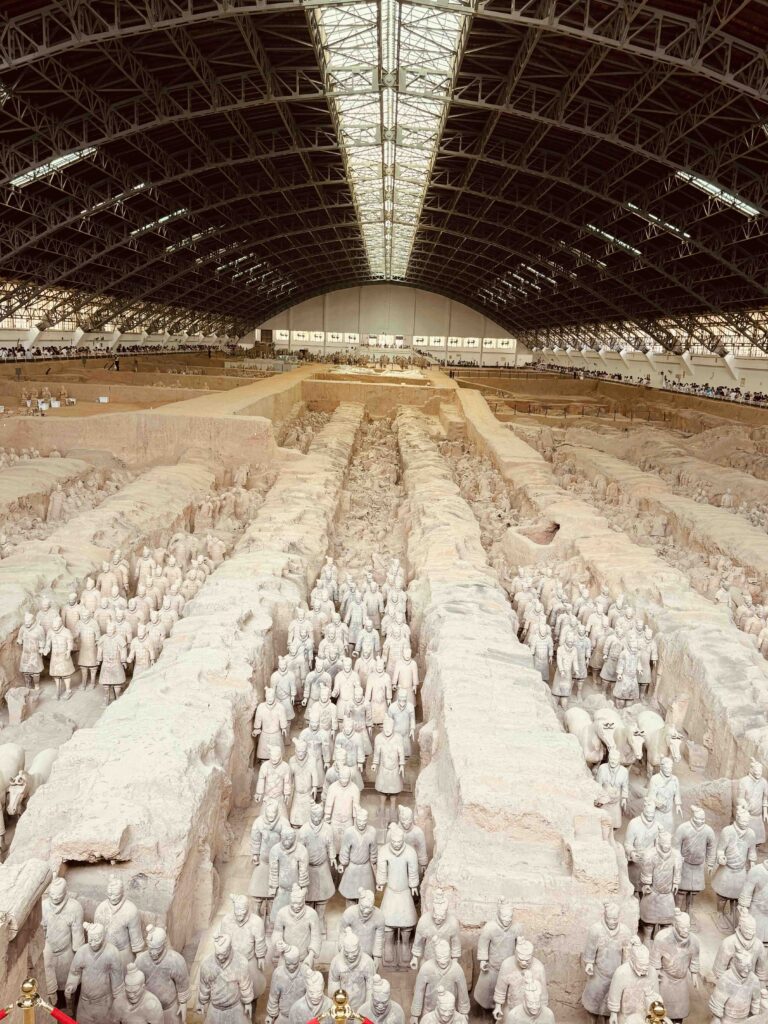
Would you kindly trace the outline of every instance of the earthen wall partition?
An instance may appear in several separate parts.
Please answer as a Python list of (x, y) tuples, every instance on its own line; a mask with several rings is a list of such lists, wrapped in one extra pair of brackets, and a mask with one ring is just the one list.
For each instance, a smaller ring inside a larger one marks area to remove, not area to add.
[(454, 385), (441, 375), (435, 375), (434, 381), (426, 385), (389, 383), (368, 383), (346, 380), (308, 379), (302, 383), (302, 398), (313, 408), (327, 411), (333, 409), (341, 401), (363, 401), (370, 416), (391, 416), (400, 406), (412, 406), (436, 413), (440, 402), (453, 395)]
[(622, 852), (594, 803), (597, 790), (576, 740), (563, 732), (542, 677), (533, 667), (530, 651), (515, 638), (508, 599), (486, 559), (477, 520), (456, 486), (449, 466), (430, 437), (427, 421), (417, 410), (402, 410), (396, 418), (407, 502), (409, 595), (413, 629), (420, 637), (419, 656), (425, 672), (421, 696), (427, 723), (421, 749), (431, 751), (431, 762), (422, 770), (416, 788), (417, 814), (434, 827), (434, 854), (425, 879), (426, 895), (437, 884), (450, 891), (468, 944), (475, 945), (479, 927), (494, 916), (499, 895), (511, 899), (517, 920), (547, 967), (551, 1004), (561, 1020), (578, 1004), (584, 981), (580, 955), (589, 923), (599, 919), (605, 898), (617, 899), (627, 924), (634, 929), (637, 914)]
[(363, 413), (362, 406), (342, 405), (314, 440), (308, 454), (283, 465), (271, 490), (231, 557), (212, 574), (172, 632), (155, 666), (135, 679), (122, 698), (109, 708), (94, 728), (78, 732), (61, 749), (48, 783), (35, 793), (19, 823), (8, 858), (10, 866), (41, 856), (64, 874), (91, 914), (103, 894), (108, 874), (116, 871), (123, 877), (127, 895), (137, 903), (146, 921), (166, 923), (173, 946), (181, 949), (197, 930), (208, 926), (218, 899), (218, 867), (232, 843), (226, 817), (233, 806), (246, 807), (252, 798), (252, 717), (257, 699), (274, 665), (275, 645), (283, 642), (292, 611), (321, 567), (354, 441)]
[(41, 458), (21, 461), (13, 465), (0, 468), (0, 533), (4, 532), (3, 518), (22, 503), (24, 508), (39, 518), (46, 518), (48, 499), (51, 492), (59, 483), (65, 486), (85, 477), (93, 471), (93, 466), (81, 459), (47, 458)]
[(609, 522), (590, 505), (571, 496), (556, 483), (552, 469), (536, 451), (497, 421), (480, 394), (463, 390), (457, 395), (470, 438), (491, 458), (510, 486), (512, 498), (525, 515), (538, 516), (556, 529), (550, 544), (539, 545), (517, 531), (510, 530), (505, 544), (510, 561), (519, 564), (579, 557), (597, 586), (607, 585), (614, 595), (624, 589), (657, 632), (660, 652), (658, 696), (664, 706), (677, 714), (677, 720), (692, 739), (710, 749), (709, 774), (733, 779), (747, 772), (751, 756), (768, 759), (768, 667), (751, 642), (732, 623), (724, 611), (694, 592), (683, 575), (650, 551), (610, 528)]
[(570, 460), (589, 481), (601, 478), (618, 486), (620, 493), (632, 499), (636, 507), (666, 517), (670, 535), (689, 548), (707, 554), (715, 553), (725, 556), (768, 584), (768, 537), (765, 532), (727, 510), (674, 493), (658, 475), (642, 471), (630, 463), (602, 451), (571, 443), (562, 443), (555, 449), (555, 462), (558, 466)]

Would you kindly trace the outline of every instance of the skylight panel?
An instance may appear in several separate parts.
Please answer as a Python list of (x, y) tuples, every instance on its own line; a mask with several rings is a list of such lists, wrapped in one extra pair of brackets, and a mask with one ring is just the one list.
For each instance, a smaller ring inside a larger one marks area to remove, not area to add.
[(592, 224), (588, 224), (587, 227), (593, 234), (607, 242), (635, 256), (641, 256), (640, 250), (624, 242), (607, 232)]
[(747, 202), (736, 194), (728, 191), (717, 185), (705, 179), (685, 171), (680, 170), (676, 172), (676, 177), (718, 200), (727, 206), (738, 211), (746, 216), (753, 217), (760, 215), (760, 209)]
[(673, 234), (682, 239), (690, 239), (691, 235), (682, 229), (647, 211), (643, 210), (635, 204), (631, 202), (626, 202), (627, 209), (634, 213), (642, 219)]
[(86, 147), (86, 148), (70, 152), (57, 157), (46, 163), (33, 168), (12, 179), (10, 185), (18, 188), (22, 188), (36, 181), (44, 178), (75, 163), (94, 155), (97, 151), (95, 147)]
[(465, 3), (447, 3), (439, 9), (402, 4), (397, 0), (355, 0), (340, 7), (320, 6), (312, 12), (319, 30), (321, 61), (332, 102), (343, 153), (372, 276), (384, 279), (405, 277), (453, 83), (457, 61), (465, 33)]
[(188, 208), (180, 208), (177, 210), (169, 213), (130, 232), (131, 236), (136, 236), (146, 232), (154, 230), (162, 226), (172, 220), (188, 213)]

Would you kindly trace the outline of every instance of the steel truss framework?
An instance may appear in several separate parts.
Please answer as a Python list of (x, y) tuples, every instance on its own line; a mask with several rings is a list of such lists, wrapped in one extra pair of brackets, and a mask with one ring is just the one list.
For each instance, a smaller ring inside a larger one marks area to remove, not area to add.
[[(363, 0), (10, 0), (0, 21), (0, 274), (0, 321), (45, 302), (48, 323), (75, 320), (95, 329), (106, 324), (240, 333), (314, 294), (402, 273), (403, 283), (445, 294), (482, 311), (527, 344), (726, 349), (737, 341), (768, 351), (768, 323), (759, 313), (768, 295), (768, 0), (381, 0), (379, 22)], [(438, 26), (462, 25), (454, 62), (450, 44), (430, 67)], [(348, 23), (356, 27), (329, 52), (329, 30)], [(373, 28), (363, 54), (358, 9)], [(50, 161), (68, 153), (70, 164), (48, 171)], [(433, 120), (397, 123), (415, 110)], [(392, 23), (397, 35), (388, 41), (380, 26)], [(390, 235), (398, 258), (385, 258)]]

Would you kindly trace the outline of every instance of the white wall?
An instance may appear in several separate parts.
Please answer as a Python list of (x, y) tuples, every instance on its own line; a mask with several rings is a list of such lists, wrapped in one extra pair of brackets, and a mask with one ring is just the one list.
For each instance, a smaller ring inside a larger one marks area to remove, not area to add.
[(259, 325), (267, 329), (307, 330), (401, 335), (409, 340), (415, 335), (435, 335), (488, 338), (507, 338), (511, 333), (480, 313), (460, 303), (438, 294), (390, 283), (381, 283), (334, 291), (309, 299)]

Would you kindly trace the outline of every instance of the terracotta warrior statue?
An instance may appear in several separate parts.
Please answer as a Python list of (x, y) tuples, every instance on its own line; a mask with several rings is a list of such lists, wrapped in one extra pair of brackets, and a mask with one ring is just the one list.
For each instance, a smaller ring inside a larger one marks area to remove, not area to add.
[(280, 945), (296, 947), (301, 961), (306, 967), (311, 968), (320, 952), (322, 940), (318, 915), (314, 909), (306, 905), (305, 890), (297, 884), (291, 888), (289, 904), (281, 908), (276, 915), (273, 936), (273, 960), (277, 962)]
[(292, 1005), (288, 1018), (288, 1024), (305, 1024), (309, 1021), (316, 1020), (322, 1017), (333, 1019), (333, 1000), (325, 994), (323, 975), (318, 971), (307, 972), (305, 984), (306, 988), (305, 995)]
[(397, 966), (397, 959), (395, 951), (396, 933), (399, 933), (400, 943), (399, 963), (402, 967), (410, 962), (410, 937), (417, 920), (414, 897), (418, 896), (419, 877), (418, 860), (415, 850), (405, 842), (402, 830), (397, 824), (389, 825), (387, 843), (379, 850), (376, 874), (376, 890), (384, 893), (381, 905), (385, 923), (385, 946), (384, 961), (387, 966)]
[(494, 991), (494, 1001), (493, 1018), (498, 1021), (503, 1018), (505, 1009), (507, 1013), (522, 1001), (523, 990), (527, 979), (535, 980), (541, 988), (541, 997), (543, 1005), (548, 1005), (548, 991), (545, 970), (540, 960), (534, 956), (534, 944), (521, 936), (516, 943), (515, 952), (502, 962)]
[(494, 1006), (493, 996), (501, 964), (508, 957), (514, 954), (517, 940), (521, 932), (520, 926), (514, 923), (512, 906), (505, 897), (500, 897), (497, 902), (497, 910), (495, 918), (486, 922), (482, 929), (478, 940), (477, 953), (479, 973), (473, 994), (476, 1002), (485, 1010), (492, 1010)]
[(62, 698), (62, 683), (65, 688), (64, 699), (68, 701), (71, 697), (71, 678), (75, 671), (75, 666), (72, 657), (75, 644), (73, 635), (63, 624), (61, 617), (57, 615), (54, 619), (46, 638), (43, 655), (50, 655), (49, 674), (55, 681), (57, 701)]
[(746, 804), (750, 817), (749, 826), (755, 834), (756, 845), (760, 845), (765, 842), (766, 836), (765, 824), (768, 819), (768, 782), (764, 777), (763, 765), (758, 761), (752, 758), (748, 775), (739, 780), (737, 799)]
[(736, 1024), (751, 1017), (756, 1017), (761, 1008), (761, 984), (751, 967), (751, 958), (747, 952), (737, 952), (728, 967), (717, 979), (709, 1000), (709, 1009), (712, 1015), (712, 1024)]
[(284, 706), (277, 701), (274, 688), (270, 686), (265, 689), (265, 700), (257, 705), (254, 720), (252, 735), (258, 739), (256, 754), (256, 759), (264, 761), (270, 759), (270, 747), (278, 747), (282, 755), (288, 734), (288, 721)]
[(304, 823), (298, 830), (298, 841), (307, 849), (308, 859), (309, 883), (306, 895), (306, 902), (317, 912), (322, 935), (326, 934), (325, 908), (327, 903), (333, 896), (336, 890), (331, 871), (336, 859), (333, 832), (330, 824), (325, 821), (323, 804), (311, 804), (309, 821)]
[(385, 825), (396, 818), (396, 798), (402, 792), (404, 784), (405, 756), (402, 736), (396, 732), (392, 718), (387, 715), (384, 720), (382, 732), (377, 733), (374, 742), (372, 769), (375, 774), (374, 786), (379, 795), (379, 819)]
[(164, 1018), (162, 1007), (157, 997), (147, 990), (144, 973), (132, 962), (126, 969), (123, 991), (116, 997), (112, 1009), (111, 1021), (115, 1024), (163, 1024)]
[(523, 991), (522, 1002), (509, 1011), (506, 1018), (507, 1024), (554, 1024), (555, 1019), (552, 1010), (542, 1004), (542, 993), (540, 984), (532, 979), (527, 979)]
[(582, 996), (582, 1004), (593, 1020), (593, 1024), (598, 1024), (600, 1018), (608, 1018), (610, 1014), (607, 1004), (608, 993), (612, 977), (617, 968), (626, 958), (632, 939), (630, 931), (619, 919), (619, 906), (614, 903), (607, 903), (601, 920), (590, 926), (583, 956), (585, 972), (588, 978)]
[(147, 930), (147, 949), (136, 956), (135, 964), (145, 976), (147, 989), (158, 998), (163, 1009), (163, 1024), (185, 1024), (187, 1007), (190, 993), (188, 968), (182, 955), (170, 947), (165, 929), (151, 925)]
[(35, 616), (30, 612), (26, 612), (24, 618), (24, 622), (17, 635), (16, 643), (21, 647), (20, 670), (26, 686), (31, 686), (35, 691), (39, 690), (40, 676), (43, 670), (43, 653), (46, 642), (46, 634), (42, 625), (35, 621)]
[(125, 966), (135, 959), (135, 955), (144, 949), (144, 939), (139, 911), (135, 904), (125, 897), (122, 880), (113, 874), (109, 879), (107, 889), (107, 897), (97, 906), (94, 917), (95, 923), (102, 924), (105, 928), (107, 941), (114, 945), (118, 952), (122, 961)]
[(433, 1010), (424, 1014), (421, 1019), (422, 1024), (467, 1024), (468, 1018), (465, 1014), (459, 1013), (456, 1009), (456, 998), (453, 992), (446, 990), (442, 985), (437, 988), (436, 1003)]
[(298, 948), (280, 942), (276, 947), (277, 952), (281, 954), (279, 962), (272, 975), (264, 1024), (288, 1024), (291, 1010), (294, 1005), (305, 997), (307, 980), (310, 970), (302, 963)]
[(338, 856), (338, 870), (341, 875), (339, 886), (339, 892), (347, 901), (348, 906), (357, 900), (360, 889), (372, 889), (375, 884), (375, 874), (378, 852), (377, 835), (376, 830), (369, 822), (368, 811), (360, 806), (354, 823), (346, 828), (343, 834)]
[(286, 821), (281, 828), (280, 842), (273, 846), (269, 855), (269, 896), (272, 901), (271, 920), (273, 924), (278, 911), (289, 904), (292, 887), (297, 884), (307, 893), (309, 882), (308, 855), (305, 847), (297, 841), (297, 832)]
[(372, 1024), (404, 1024), (404, 1012), (401, 1006), (391, 1000), (391, 990), (390, 983), (377, 975), (373, 979), (371, 991), (371, 997), (358, 1011), (365, 1019), (370, 1020)]
[(328, 994), (333, 995), (339, 988), (346, 992), (350, 1005), (359, 1007), (371, 998), (372, 987), (375, 970), (371, 956), (362, 951), (359, 939), (351, 929), (346, 929), (340, 937), (340, 949), (331, 960), (328, 976)]
[(112, 700), (118, 699), (124, 688), (126, 680), (125, 665), (127, 658), (127, 650), (123, 637), (117, 633), (114, 621), (109, 621), (106, 632), (100, 636), (97, 642), (97, 649), (100, 666), (99, 683), (104, 689), (104, 704), (105, 708)]
[(342, 917), (339, 935), (339, 947), (341, 947), (341, 937), (350, 929), (357, 937), (362, 951), (370, 957), (377, 972), (383, 958), (385, 925), (382, 911), (375, 906), (374, 894), (371, 890), (360, 888), (357, 894), (357, 901), (348, 906)]
[(690, 932), (690, 919), (687, 913), (677, 910), (672, 925), (658, 932), (651, 947), (651, 965), (658, 973), (660, 986), (659, 992), (668, 1017), (675, 1024), (680, 1024), (690, 1013), (690, 988), (698, 989), (700, 974), (700, 946), (698, 938)]
[(244, 957), (234, 951), (231, 940), (228, 935), (216, 934), (214, 938), (214, 951), (201, 964), (198, 989), (198, 997), (203, 1020), (211, 1024), (248, 1024), (252, 1019), (253, 992), (248, 964)]
[(65, 995), (69, 1006), (79, 986), (80, 991), (77, 1011), (79, 1024), (102, 1024), (106, 1021), (111, 1021), (114, 1001), (123, 992), (124, 976), (124, 964), (113, 944), (107, 941), (105, 928), (99, 923), (84, 926), (88, 941), (79, 947), (74, 955), (66, 981)]
[(248, 965), (254, 1001), (258, 1000), (266, 987), (264, 968), (267, 950), (264, 922), (259, 915), (251, 912), (248, 896), (231, 894), (232, 912), (224, 916), (219, 927), (220, 933), (230, 938), (233, 950), (244, 958)]
[(683, 911), (690, 912), (695, 896), (706, 888), (705, 869), (713, 870), (716, 862), (716, 840), (714, 831), (706, 822), (704, 810), (700, 806), (692, 805), (690, 820), (679, 825), (674, 834), (673, 845), (681, 855), (682, 863), (680, 882), (678, 893), (678, 904)]
[(414, 939), (410, 966), (412, 970), (418, 970), (421, 959), (429, 959), (433, 957), (436, 943), (442, 939), (449, 943), (452, 958), (457, 961), (461, 955), (460, 928), (458, 920), (449, 910), (447, 895), (442, 888), (437, 887), (432, 890), (432, 909), (423, 911), (417, 924)]
[(641, 864), (641, 877), (642, 895), (640, 903), (639, 914), (645, 940), (653, 937), (660, 926), (668, 925), (673, 922), (676, 908), (675, 900), (682, 871), (682, 859), (680, 854), (672, 848), (671, 836), (667, 831), (660, 831), (657, 837), (654, 846), (645, 851)]
[(453, 995), (459, 1012), (465, 1016), (469, 1013), (470, 1003), (465, 976), (463, 970), (456, 960), (452, 958), (450, 944), (444, 940), (438, 940), (435, 945), (433, 958), (424, 961), (420, 967), (416, 976), (410, 1014), (410, 1024), (417, 1024), (423, 1013), (430, 1013), (436, 1008), (438, 992), (441, 988)]
[(279, 803), (273, 799), (264, 800), (262, 812), (253, 822), (250, 835), (250, 851), (253, 870), (249, 887), (249, 895), (253, 903), (255, 912), (263, 917), (267, 915), (270, 901), (269, 884), (269, 862), (272, 848), (280, 842), (282, 825)]
[(712, 887), (718, 898), (719, 909), (730, 918), (733, 926), (736, 922), (736, 911), (737, 901), (747, 877), (747, 873), (756, 860), (756, 845), (755, 834), (749, 826), (750, 814), (746, 806), (740, 803), (736, 810), (733, 824), (724, 827), (718, 840), (716, 856), (718, 867), (712, 879)]
[[(79, 900), (68, 892), (65, 879), (58, 877), (52, 881), (42, 902), (42, 927), (45, 938), (44, 958), (49, 997), (55, 1006), (59, 1001), (58, 994), (64, 995), (67, 979), (75, 953), (85, 943), (84, 912)], [(70, 1004), (67, 1009), (70, 1014), (75, 1010)]]
[(607, 999), (607, 1005), (610, 1012), (609, 1024), (626, 1024), (633, 1015), (640, 1015), (644, 1021), (649, 999), (659, 992), (659, 980), (656, 970), (651, 967), (649, 949), (640, 943), (630, 946), (628, 960), (617, 967), (610, 984)]

